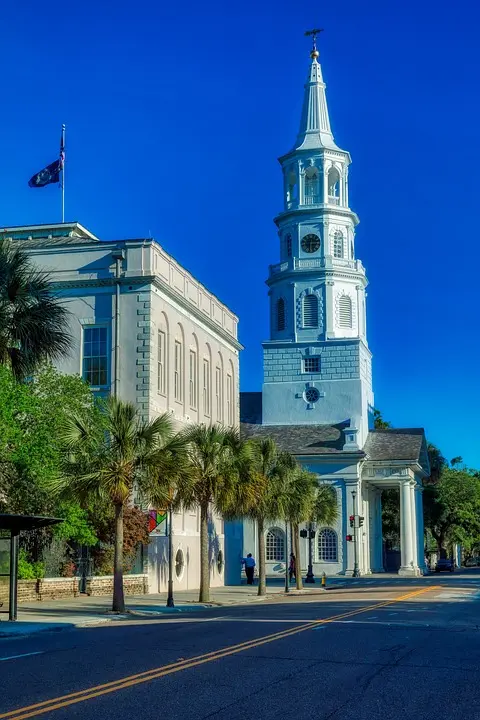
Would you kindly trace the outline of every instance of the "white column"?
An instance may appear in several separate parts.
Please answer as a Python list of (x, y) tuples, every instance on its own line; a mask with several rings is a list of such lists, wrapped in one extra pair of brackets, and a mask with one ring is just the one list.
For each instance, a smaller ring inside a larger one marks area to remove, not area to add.
[(339, 188), (339, 203), (341, 207), (343, 207), (345, 203), (344, 202), (344, 195), (345, 197), (344, 187), (345, 179), (344, 174), (344, 170), (340, 173)]
[(399, 570), (399, 575), (411, 576), (416, 574), (416, 564), (414, 560), (413, 528), (414, 526), (412, 509), (412, 503), (411, 480), (409, 479), (401, 482), (400, 487), (400, 523), (401, 545), (401, 566)]
[(416, 574), (419, 574), (418, 567), (418, 535), (417, 516), (416, 499), (415, 486), (415, 482), (410, 482), (410, 495), (411, 517), (412, 552), (413, 560), (413, 564)]
[(360, 514), (362, 514), (364, 518), (364, 524), (359, 530), (359, 536), (362, 562), (360, 564), (361, 572), (367, 574), (371, 574), (370, 549), (371, 538), (369, 516), (370, 518), (370, 499), (371, 495), (370, 490), (368, 486), (363, 488), (363, 498), (360, 505), (361, 510), (363, 509)]
[(416, 513), (417, 527), (417, 560), (419, 568), (422, 573), (426, 573), (425, 560), (425, 549), (424, 526), (423, 503), (423, 490), (420, 485), (416, 485), (415, 488)]

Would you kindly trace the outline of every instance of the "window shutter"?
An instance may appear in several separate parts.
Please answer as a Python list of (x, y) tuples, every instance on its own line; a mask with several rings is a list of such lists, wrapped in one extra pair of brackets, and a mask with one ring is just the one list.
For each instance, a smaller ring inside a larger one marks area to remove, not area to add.
[(314, 295), (306, 295), (303, 300), (303, 326), (306, 328), (313, 328), (318, 327), (318, 298)]
[(342, 295), (339, 300), (339, 327), (346, 328), (352, 328), (352, 302), (350, 297), (346, 295)]
[(283, 298), (280, 298), (277, 302), (277, 331), (281, 331), (285, 330), (285, 303)]

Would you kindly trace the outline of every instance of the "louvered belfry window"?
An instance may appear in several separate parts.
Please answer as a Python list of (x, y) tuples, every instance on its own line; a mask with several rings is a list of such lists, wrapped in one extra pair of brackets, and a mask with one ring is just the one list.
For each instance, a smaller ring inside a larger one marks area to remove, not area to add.
[(313, 328), (318, 327), (318, 300), (316, 295), (311, 294), (305, 296), (303, 300), (303, 326), (306, 328)]
[(285, 328), (285, 303), (283, 298), (280, 298), (277, 302), (277, 330), (282, 332)]
[(342, 295), (339, 300), (339, 306), (338, 304), (339, 314), (339, 327), (344, 328), (352, 328), (352, 301), (350, 297), (346, 295)]

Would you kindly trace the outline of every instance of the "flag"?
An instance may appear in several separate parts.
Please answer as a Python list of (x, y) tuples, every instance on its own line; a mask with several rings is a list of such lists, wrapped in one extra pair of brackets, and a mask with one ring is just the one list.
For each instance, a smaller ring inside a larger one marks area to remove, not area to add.
[(36, 174), (29, 180), (28, 185), (31, 187), (43, 187), (49, 184), (59, 182), (60, 174), (62, 167), (62, 161), (59, 159), (47, 166)]
[(31, 187), (43, 187), (52, 183), (58, 183), (60, 180), (60, 174), (63, 169), (65, 160), (64, 139), (64, 132), (62, 128), (59, 159), (50, 164), (37, 173), (29, 180), (28, 185)]

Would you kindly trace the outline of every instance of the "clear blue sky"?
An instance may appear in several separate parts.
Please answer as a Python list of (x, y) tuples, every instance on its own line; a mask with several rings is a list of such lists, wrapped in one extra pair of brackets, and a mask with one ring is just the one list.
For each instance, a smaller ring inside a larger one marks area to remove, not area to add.
[(368, 271), (368, 333), (374, 356), (374, 385), (377, 407), (397, 426), (422, 426), (449, 458), (460, 454), (468, 464), (480, 467), (479, 421), (478, 220), (476, 216), (480, 189), (478, 2), (467, 0), (452, 3), (445, 0), (346, 0), (342, 3), (294, 3), (278, 0), (258, 3), (192, 2), (68, 2), (25, 0), (21, 3), (4, 3), (0, 13), (2, 27), (0, 225), (10, 225), (59, 221), (60, 201), (58, 188), (28, 189), (29, 176), (57, 157), (61, 122), (67, 123), (67, 220), (78, 220), (105, 240), (152, 235), (241, 317), (242, 390), (260, 389), (262, 380), (261, 340), (268, 338), (266, 277), (268, 264), (278, 260), (278, 242), (272, 218), (281, 208), (282, 177), (276, 158), (290, 148), (296, 133), (309, 57), (304, 30), (316, 24), (327, 29), (321, 39), (321, 57), (335, 139), (352, 154), (350, 200), (360, 219), (356, 249)]

